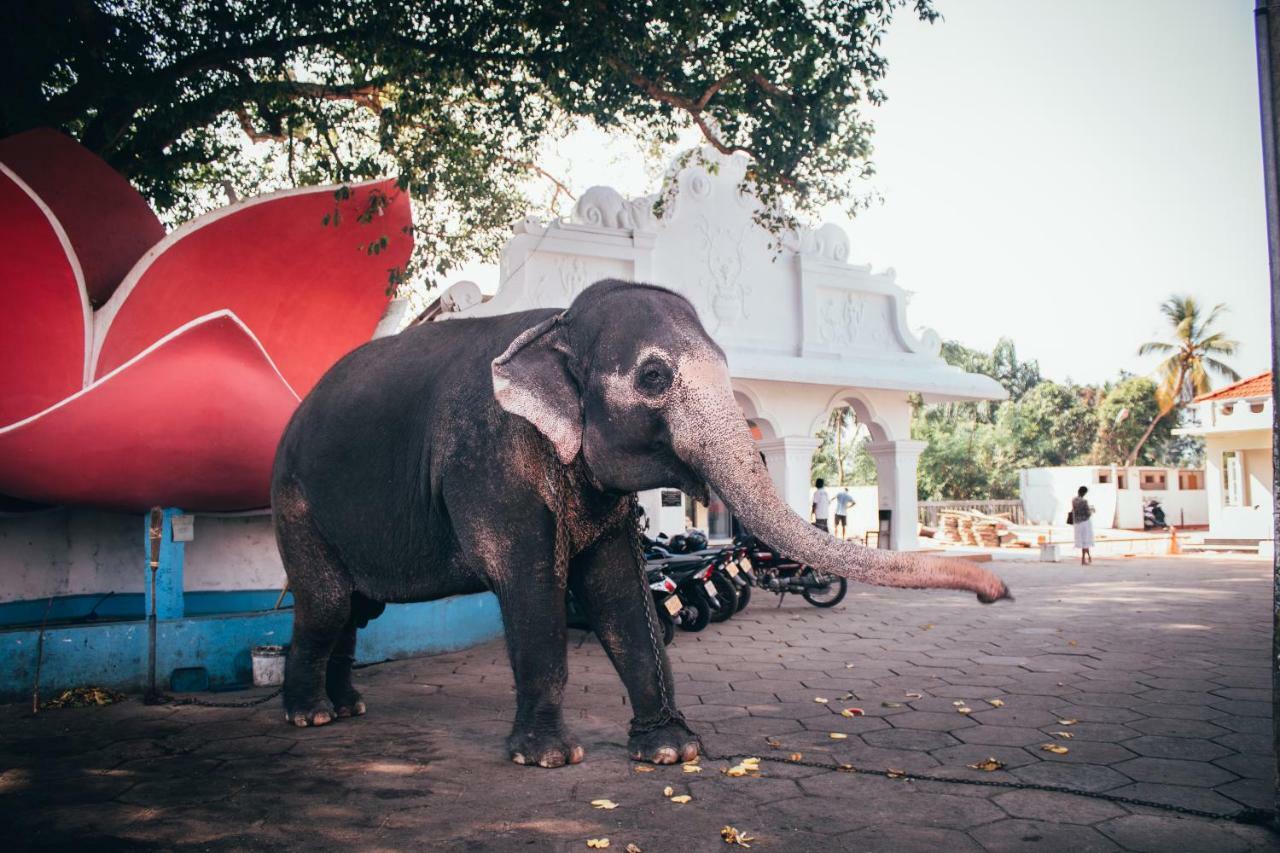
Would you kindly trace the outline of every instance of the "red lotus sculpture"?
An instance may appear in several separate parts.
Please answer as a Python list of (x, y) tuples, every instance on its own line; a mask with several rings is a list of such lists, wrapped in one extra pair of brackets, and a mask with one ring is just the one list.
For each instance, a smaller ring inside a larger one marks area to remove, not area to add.
[(370, 337), (387, 307), (388, 269), (405, 265), (412, 248), (409, 201), (392, 181), (285, 191), (233, 204), (185, 224), (168, 235), (142, 198), (104, 162), (66, 136), (43, 129), (0, 140), (0, 232), (6, 249), (0, 259), (0, 494), (44, 504), (75, 504), (136, 511), (159, 503), (208, 512), (266, 507), (276, 441), (300, 399), (338, 358)]

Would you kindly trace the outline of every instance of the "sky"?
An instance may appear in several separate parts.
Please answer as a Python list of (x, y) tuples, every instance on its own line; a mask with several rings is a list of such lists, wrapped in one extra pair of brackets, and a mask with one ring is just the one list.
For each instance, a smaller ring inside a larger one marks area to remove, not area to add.
[[(933, 327), (943, 337), (988, 350), (1001, 336), (1013, 339), (1021, 358), (1038, 360), (1044, 376), (1060, 381), (1101, 382), (1123, 370), (1149, 374), (1157, 360), (1136, 356), (1140, 342), (1167, 337), (1158, 305), (1174, 292), (1230, 306), (1221, 327), (1242, 344), (1230, 362), (1245, 377), (1269, 369), (1268, 278), (1252, 0), (935, 0), (943, 19), (929, 26), (900, 11), (884, 42), (888, 103), (867, 113), (875, 124), (875, 178), (851, 186), (851, 194), (879, 193), (883, 200), (851, 220), (836, 208), (825, 213), (851, 235), (851, 262), (896, 268), (899, 284), (915, 293), (907, 318), (913, 327)], [(548, 152), (549, 168), (578, 192), (594, 184), (609, 183), (628, 195), (655, 191), (660, 167), (635, 144), (583, 127)], [(449, 278), (470, 277), (490, 289), (497, 281), (496, 267), (475, 266)]]

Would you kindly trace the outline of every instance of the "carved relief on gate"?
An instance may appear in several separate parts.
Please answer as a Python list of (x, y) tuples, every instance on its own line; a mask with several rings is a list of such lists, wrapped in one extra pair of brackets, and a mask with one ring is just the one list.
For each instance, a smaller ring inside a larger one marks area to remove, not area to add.
[(879, 294), (823, 288), (817, 295), (817, 337), (824, 347), (836, 350), (846, 348), (901, 350), (893, 332), (895, 318), (889, 297)]
[(557, 254), (539, 254), (530, 258), (531, 269), (529, 291), (529, 301), (533, 307), (548, 308), (566, 308), (580, 292), (592, 283), (605, 278), (632, 278), (632, 265), (620, 259), (587, 257), (579, 255)]

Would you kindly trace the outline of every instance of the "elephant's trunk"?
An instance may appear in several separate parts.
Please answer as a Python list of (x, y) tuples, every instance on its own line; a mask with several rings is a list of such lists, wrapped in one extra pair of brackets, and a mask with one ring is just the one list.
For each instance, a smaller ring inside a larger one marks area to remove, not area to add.
[[(747, 429), (726, 378), (720, 389), (704, 385), (690, 392), (685, 402), (698, 412), (692, 419), (703, 423), (672, 426), (678, 453), (721, 497), (754, 535), (789, 557), (828, 572), (867, 584), (909, 588), (947, 588), (973, 591), (984, 604), (1011, 597), (1005, 584), (994, 574), (964, 560), (867, 548), (840, 540), (806, 522), (793, 511), (778, 494)], [(705, 419), (710, 411), (712, 424)]]

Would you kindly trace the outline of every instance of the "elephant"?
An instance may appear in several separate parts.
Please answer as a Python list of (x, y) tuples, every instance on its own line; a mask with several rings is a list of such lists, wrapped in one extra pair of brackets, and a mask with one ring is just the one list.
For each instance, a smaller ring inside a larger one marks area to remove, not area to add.
[(514, 724), (506, 745), (513, 762), (552, 768), (582, 761), (584, 749), (565, 727), (561, 707), (567, 679), (566, 590), (572, 589), (624, 685), (634, 712), (627, 739), (630, 758), (662, 764), (694, 759), (701, 743), (676, 706), (672, 674), (636, 547), (635, 492), (674, 486), (706, 503), (710, 487), (757, 536), (806, 563), (865, 583), (899, 587), (968, 590), (986, 604), (1010, 596), (1001, 579), (968, 561), (864, 548), (824, 534), (794, 513), (776, 492), (731, 389), (725, 354), (705, 330), (689, 300), (657, 285), (605, 279), (585, 288), (566, 310), (548, 309), (416, 325), (356, 348), (332, 367), (303, 400), (283, 433), (272, 472), (271, 495), (277, 540), (295, 604), (283, 693), (286, 720), (301, 727), (364, 714), (367, 705), (350, 680), (357, 632), (391, 602), (415, 602), (489, 590), (497, 595), (517, 694)]

